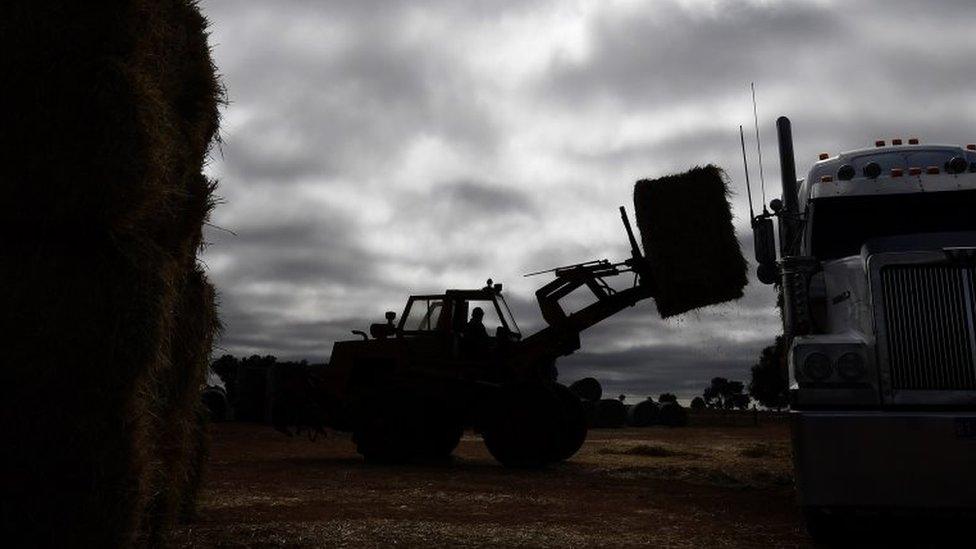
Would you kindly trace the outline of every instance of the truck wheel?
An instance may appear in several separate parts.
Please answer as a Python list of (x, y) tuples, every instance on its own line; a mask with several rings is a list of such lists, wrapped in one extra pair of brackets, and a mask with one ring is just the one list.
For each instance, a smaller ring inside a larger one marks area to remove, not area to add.
[(568, 388), (560, 384), (553, 384), (553, 390), (559, 402), (559, 408), (560, 412), (557, 445), (555, 453), (552, 457), (552, 461), (557, 462), (569, 459), (582, 447), (587, 435), (587, 419), (583, 404), (579, 397)]
[(482, 434), (487, 448), (494, 458), (507, 467), (520, 468), (541, 468), (559, 454), (559, 449), (560, 401), (550, 386), (536, 383), (519, 383), (501, 387), (492, 402), (485, 427)]

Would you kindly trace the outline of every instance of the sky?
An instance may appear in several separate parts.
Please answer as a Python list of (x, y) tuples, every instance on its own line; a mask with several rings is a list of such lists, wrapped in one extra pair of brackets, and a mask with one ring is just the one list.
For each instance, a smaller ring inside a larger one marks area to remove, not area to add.
[(689, 399), (717, 376), (748, 381), (750, 366), (781, 329), (772, 289), (755, 281), (738, 126), (745, 124), (756, 207), (761, 203), (750, 84), (755, 81), (767, 201), (781, 193), (774, 121), (780, 114), (792, 118), (798, 173), (805, 174), (819, 153), (864, 148), (878, 138), (919, 137), (923, 142), (963, 144), (976, 141), (976, 104), (972, 84), (976, 15), (970, 0), (918, 1), (555, 1), (203, 0), (200, 4), (212, 23), (211, 46), (227, 91), (219, 145), (206, 171), (220, 182), (221, 201), (212, 218), (202, 259), (219, 291), (224, 330), (216, 354), (273, 354), (282, 359), (328, 360), (333, 343), (382, 320), (385, 310), (401, 312), (409, 295), (483, 286), (488, 277), (505, 285), (505, 296), (526, 335), (543, 326), (533, 292), (548, 280), (523, 273), (594, 259), (625, 260), (630, 249), (616, 208), (632, 205), (633, 182), (712, 162), (725, 168), (731, 180), (736, 229), (753, 273), (743, 299), (662, 321), (649, 300), (583, 332), (581, 350), (557, 363), (563, 383), (594, 375), (608, 393), (640, 398), (668, 391)]

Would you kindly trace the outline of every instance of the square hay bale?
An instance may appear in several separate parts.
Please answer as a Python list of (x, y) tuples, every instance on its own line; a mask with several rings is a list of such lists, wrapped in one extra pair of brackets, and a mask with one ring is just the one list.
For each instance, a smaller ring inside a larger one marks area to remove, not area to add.
[(0, 478), (0, 530), (17, 534), (14, 545), (114, 547), (159, 540), (179, 509), (190, 509), (207, 443), (199, 419), (199, 391), (216, 324), (213, 290), (195, 264), (202, 226), (213, 205), (214, 184), (200, 173), (218, 127), (217, 108), (223, 94), (207, 46), (206, 23), (193, 0), (115, 0), (95, 3), (64, 0), (8, 0), (0, 20), (0, 71), (5, 77), (0, 97), (9, 108), (0, 111), (0, 231), (6, 237), (0, 256), (0, 333), (4, 334), (3, 398), (0, 402), (0, 430), (12, 443), (0, 456), (0, 470), (10, 473)]
[(638, 181), (633, 189), (636, 219), (645, 252), (650, 264), (657, 290), (655, 299), (659, 313), (664, 319), (695, 309), (740, 298), (747, 281), (747, 266), (734, 230), (728, 195), (727, 180), (723, 171), (714, 165), (694, 168), (687, 172)]
[(153, 429), (156, 445), (154, 464), (153, 497), (145, 518), (147, 522), (142, 529), (152, 544), (162, 543), (165, 533), (186, 510), (192, 512), (201, 479), (201, 469), (207, 448), (205, 424), (200, 420), (206, 417), (202, 412), (201, 390), (204, 385), (214, 337), (219, 328), (215, 306), (214, 291), (200, 267), (194, 267), (183, 280), (176, 283), (178, 295), (173, 312), (169, 342), (169, 365), (155, 377), (156, 387), (148, 404), (154, 419)]

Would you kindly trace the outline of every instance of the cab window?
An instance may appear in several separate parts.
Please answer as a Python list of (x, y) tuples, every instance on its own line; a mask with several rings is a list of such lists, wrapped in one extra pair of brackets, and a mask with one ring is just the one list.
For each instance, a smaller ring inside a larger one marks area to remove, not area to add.
[(445, 310), (443, 299), (413, 299), (409, 302), (408, 307), (402, 327), (406, 331), (430, 331), (437, 330), (441, 322), (441, 318)]
[(471, 314), (476, 307), (480, 307), (484, 312), (483, 323), (486, 329), (487, 334), (491, 337), (495, 337), (498, 327), (503, 325), (494, 301), (490, 300), (469, 300), (467, 308), (467, 318), (464, 320), (465, 324), (471, 319)]

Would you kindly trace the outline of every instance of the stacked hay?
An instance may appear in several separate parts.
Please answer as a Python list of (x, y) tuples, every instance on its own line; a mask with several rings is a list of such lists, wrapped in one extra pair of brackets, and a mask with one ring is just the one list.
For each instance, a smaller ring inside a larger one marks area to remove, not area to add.
[(659, 314), (665, 318), (705, 306), (740, 298), (747, 281), (747, 266), (734, 231), (724, 172), (716, 166), (708, 165), (682, 173), (651, 180), (641, 180), (636, 183), (634, 193), (636, 221), (641, 233), (644, 249), (650, 265), (657, 291), (655, 298)]
[(219, 89), (206, 40), (204, 20), (192, 0), (118, 0), (92, 3), (63, 0), (8, 0), (0, 18), (0, 95), (6, 107), (0, 111), (0, 230), (5, 242), (0, 251), (0, 326), (5, 354), (0, 429), (8, 443), (2, 453), (0, 524), (4, 533), (35, 545), (121, 546), (138, 540), (157, 541), (180, 508), (188, 509), (206, 448), (198, 398), (216, 325), (213, 289), (196, 265), (202, 225), (212, 206), (213, 185), (200, 172), (217, 128)]

